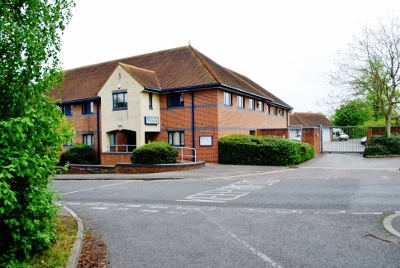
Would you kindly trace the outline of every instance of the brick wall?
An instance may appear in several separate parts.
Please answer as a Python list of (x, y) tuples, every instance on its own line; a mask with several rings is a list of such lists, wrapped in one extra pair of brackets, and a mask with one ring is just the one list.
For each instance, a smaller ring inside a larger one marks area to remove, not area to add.
[[(258, 111), (256, 99), (254, 110), (249, 110), (249, 98), (244, 96), (244, 108), (239, 108), (237, 100), (238, 95), (232, 92), (232, 105), (228, 106), (224, 105), (224, 91), (219, 88), (193, 91), (194, 102), (195, 129), (194, 140), (192, 141), (192, 92), (184, 92), (184, 107), (167, 107), (167, 94), (160, 95), (160, 122), (161, 132), (149, 135), (151, 141), (164, 141), (168, 142), (168, 131), (184, 131), (185, 135), (185, 147), (194, 147), (197, 151), (197, 160), (216, 163), (218, 162), (218, 142), (219, 138), (232, 134), (247, 134), (258, 129), (277, 128), (283, 128), (287, 127), (287, 113), (283, 116), (270, 114), (269, 110), (272, 114), (273, 108), (269, 109), (265, 102), (263, 112)], [(100, 138), (97, 132), (97, 104), (94, 105), (94, 114), (82, 115), (82, 104), (73, 104), (73, 115), (69, 116), (69, 120), (73, 120), (77, 133), (74, 142), (82, 143), (82, 134), (94, 134), (94, 148), (97, 153), (102, 151), (98, 146), (97, 138)], [(130, 162), (130, 155), (111, 153), (101, 153), (101, 164), (114, 164), (117, 162)], [(212, 137), (212, 146), (200, 146), (200, 138), (205, 136)]]

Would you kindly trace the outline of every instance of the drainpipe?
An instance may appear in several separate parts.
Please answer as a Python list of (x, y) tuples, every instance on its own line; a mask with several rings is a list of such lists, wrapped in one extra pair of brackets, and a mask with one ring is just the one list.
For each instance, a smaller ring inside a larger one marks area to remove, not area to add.
[(98, 153), (98, 160), (100, 164), (101, 162), (101, 157), (100, 140), (100, 121), (99, 114), (100, 116), (99, 109), (99, 102), (96, 102), (97, 109), (95, 110), (97, 110), (96, 114), (97, 128), (97, 146), (98, 150), (97, 155)]
[[(191, 95), (191, 99), (192, 103), (191, 108), (192, 124), (191, 129), (192, 127), (192, 145), (195, 150), (195, 111), (194, 96), (194, 92), (191, 90), (190, 89)], [(194, 162), (195, 156), (195, 151), (192, 151), (192, 162)]]

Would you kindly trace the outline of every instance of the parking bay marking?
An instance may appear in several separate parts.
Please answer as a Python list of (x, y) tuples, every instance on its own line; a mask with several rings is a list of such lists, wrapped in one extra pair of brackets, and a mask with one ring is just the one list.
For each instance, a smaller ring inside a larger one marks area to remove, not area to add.
[(252, 191), (259, 190), (267, 186), (271, 186), (280, 180), (270, 180), (266, 181), (258, 180), (243, 180), (238, 182), (227, 185), (219, 188), (188, 196), (183, 199), (175, 201), (182, 202), (210, 202), (223, 203), (239, 198), (248, 194)]

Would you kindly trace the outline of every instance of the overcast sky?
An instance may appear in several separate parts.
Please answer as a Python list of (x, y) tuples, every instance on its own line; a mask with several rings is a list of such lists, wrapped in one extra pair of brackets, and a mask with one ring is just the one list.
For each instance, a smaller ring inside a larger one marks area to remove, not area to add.
[(62, 38), (61, 59), (65, 70), (110, 60), (184, 46), (189, 44), (222, 66), (243, 74), (292, 106), (295, 112), (321, 112), (328, 113), (327, 107), (315, 105), (333, 89), (325, 75), (334, 68), (334, 57), (338, 49), (345, 48), (362, 26), (373, 22), (376, 18), (394, 10), (400, 11), (400, 0), (337, 0), (333, 1), (309, 0), (266, 1), (258, 0), (239, 1), (235, 0), (204, 0), (200, 1), (180, 0), (75, 0), (76, 4), (73, 17)]

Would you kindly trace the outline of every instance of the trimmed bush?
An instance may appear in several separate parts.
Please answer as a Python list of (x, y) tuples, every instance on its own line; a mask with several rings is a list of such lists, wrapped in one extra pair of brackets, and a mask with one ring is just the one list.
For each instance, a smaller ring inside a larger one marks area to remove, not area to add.
[(91, 146), (84, 144), (76, 144), (68, 150), (62, 153), (60, 157), (59, 165), (65, 165), (66, 163), (73, 164), (98, 164), (98, 161), (93, 149)]
[(369, 156), (390, 155), (400, 155), (400, 135), (393, 134), (393, 135), (389, 137), (385, 136), (373, 136), (368, 142), (365, 148), (363, 155), (364, 157)]
[(249, 135), (241, 135), (235, 134), (219, 139), (219, 163), (224, 164), (258, 165), (287, 166), (298, 164), (310, 159), (314, 157), (314, 148), (309, 144), (303, 143), (274, 136), (265, 136), (261, 137)]
[(152, 142), (137, 148), (132, 151), (131, 158), (132, 163), (137, 164), (159, 164), (176, 163), (176, 159), (178, 155), (178, 149), (165, 142)]

